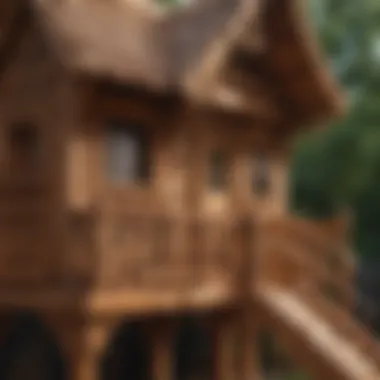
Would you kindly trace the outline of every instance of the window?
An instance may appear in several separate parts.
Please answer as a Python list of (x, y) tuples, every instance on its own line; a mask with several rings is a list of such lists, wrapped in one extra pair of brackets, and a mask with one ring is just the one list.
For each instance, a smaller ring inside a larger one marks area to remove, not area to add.
[(215, 151), (211, 153), (210, 162), (210, 188), (214, 191), (221, 191), (226, 189), (228, 180), (227, 173), (227, 159), (223, 152), (219, 151)]
[(21, 122), (21, 123), (12, 124), (9, 129), (8, 139), (11, 170), (17, 170), (21, 169), (28, 170), (35, 168), (38, 164), (39, 158), (39, 145), (37, 129), (33, 124), (25, 123)]
[(148, 141), (143, 129), (135, 125), (130, 125), (118, 122), (110, 122), (108, 129), (108, 146), (107, 150), (108, 156), (108, 175), (111, 180), (117, 182), (134, 182), (138, 183), (145, 182), (149, 176)]
[(263, 196), (267, 194), (270, 189), (270, 170), (269, 163), (267, 159), (264, 155), (254, 155), (252, 159), (252, 190), (255, 194), (259, 196)]

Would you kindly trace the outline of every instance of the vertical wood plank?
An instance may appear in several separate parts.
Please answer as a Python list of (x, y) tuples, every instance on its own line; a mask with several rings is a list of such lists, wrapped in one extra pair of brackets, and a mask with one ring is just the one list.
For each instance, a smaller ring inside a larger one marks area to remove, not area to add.
[(53, 331), (58, 339), (59, 345), (63, 353), (65, 362), (67, 363), (67, 380), (100, 380), (100, 365), (102, 357), (104, 354), (110, 337), (119, 321), (116, 319), (98, 320), (100, 319), (85, 320), (78, 316), (72, 316), (68, 315), (59, 317), (48, 315), (45, 319), (48, 325)]
[(150, 333), (152, 342), (151, 368), (152, 380), (174, 380), (173, 345), (174, 327), (172, 321), (165, 319), (153, 321), (150, 329)]
[(235, 320), (231, 314), (223, 314), (213, 320), (213, 367), (212, 380), (229, 380), (237, 378), (237, 369), (235, 360), (236, 358), (236, 351), (238, 348), (236, 345), (236, 334), (237, 332), (235, 323), (236, 317)]

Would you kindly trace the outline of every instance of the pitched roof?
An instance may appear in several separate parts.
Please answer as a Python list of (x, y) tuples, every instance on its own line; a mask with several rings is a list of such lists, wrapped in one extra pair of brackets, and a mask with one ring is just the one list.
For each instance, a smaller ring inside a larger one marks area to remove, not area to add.
[[(187, 90), (200, 101), (225, 107), (230, 103), (231, 109), (250, 111), (256, 115), (261, 109), (261, 115), (271, 119), (277, 126), (295, 127), (309, 123), (314, 123), (341, 115), (346, 110), (345, 100), (339, 86), (330, 72), (328, 63), (321, 53), (317, 39), (309, 26), (303, 5), (303, 0), (283, 0), (279, 1), (268, 0), (261, 2), (261, 7), (257, 6), (241, 12), (240, 19), (237, 17), (231, 25), (230, 31), (217, 42), (199, 67), (187, 77)], [(227, 93), (235, 94), (235, 102), (232, 96), (228, 102)]]
[[(207, 0), (195, 3), (187, 8), (164, 13), (148, 0), (125, 0), (121, 2), (97, 2), (33, 0), (52, 47), (70, 68), (83, 73), (115, 79), (123, 83), (143, 85), (159, 91), (175, 90), (184, 92), (190, 99), (199, 104), (216, 107), (266, 120), (280, 133), (288, 134), (290, 128), (316, 122), (342, 114), (345, 109), (344, 99), (338, 86), (328, 69), (328, 64), (321, 56), (317, 40), (309, 27), (302, 4), (303, 0)], [(0, 16), (0, 60), (5, 57), (14, 36), (11, 31), (21, 0), (2, 1)]]
[(108, 1), (66, 1), (36, 0), (35, 3), (42, 22), (46, 27), (55, 48), (69, 68), (98, 76), (108, 76), (122, 81), (139, 83), (155, 89), (164, 90), (177, 85), (184, 71), (196, 61), (208, 44), (223, 28), (239, 3), (235, 0), (211, 0), (195, 1), (184, 8), (166, 9), (157, 6), (158, 1), (140, 0)]

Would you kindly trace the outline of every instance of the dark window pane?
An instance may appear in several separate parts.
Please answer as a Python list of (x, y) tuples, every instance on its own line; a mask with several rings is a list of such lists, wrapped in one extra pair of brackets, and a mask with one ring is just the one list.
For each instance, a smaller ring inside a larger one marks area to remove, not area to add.
[(147, 138), (142, 129), (136, 126), (127, 125), (119, 123), (111, 123), (108, 128), (108, 173), (109, 177), (112, 181), (133, 182), (139, 182), (147, 180), (149, 173), (148, 147)]
[(265, 156), (260, 155), (259, 157), (255, 155), (252, 160), (252, 191), (257, 195), (261, 196), (265, 195), (269, 192), (270, 188), (270, 176), (269, 178), (270, 172), (269, 163)]
[(227, 159), (223, 152), (218, 151), (214, 151), (211, 155), (210, 160), (210, 186), (212, 190), (218, 191), (226, 189), (228, 180), (227, 173), (228, 168), (227, 167)]
[(10, 149), (10, 159), (11, 169), (25, 169), (29, 170), (35, 168), (38, 163), (39, 157), (39, 152), (37, 128), (33, 125), (28, 123), (15, 123), (9, 128), (8, 142)]

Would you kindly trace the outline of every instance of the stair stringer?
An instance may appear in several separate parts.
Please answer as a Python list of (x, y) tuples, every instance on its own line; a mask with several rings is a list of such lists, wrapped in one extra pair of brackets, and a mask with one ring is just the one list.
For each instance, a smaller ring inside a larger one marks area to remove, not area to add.
[(380, 379), (380, 372), (374, 359), (359, 349), (354, 342), (338, 333), (328, 321), (310, 308), (303, 300), (289, 290), (282, 289), (273, 285), (259, 288), (256, 293), (257, 301), (263, 323), (280, 339), (282, 343), (296, 361), (318, 379), (351, 380), (371, 380)]

